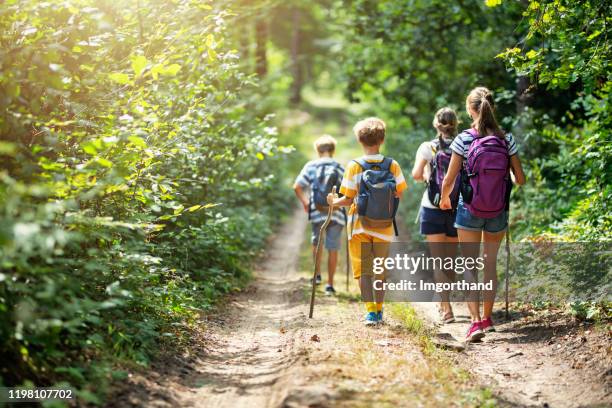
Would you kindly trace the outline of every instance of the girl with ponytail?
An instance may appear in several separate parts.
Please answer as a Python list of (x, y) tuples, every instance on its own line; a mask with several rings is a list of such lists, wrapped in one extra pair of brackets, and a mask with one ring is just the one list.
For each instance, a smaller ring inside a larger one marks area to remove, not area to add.
[[(497, 285), (496, 263), (498, 251), (505, 232), (508, 227), (510, 180), (519, 185), (525, 184), (525, 178), (517, 152), (518, 148), (511, 134), (502, 132), (495, 117), (495, 106), (492, 93), (486, 87), (477, 87), (470, 92), (466, 100), (466, 110), (473, 121), (471, 127), (457, 136), (451, 145), (452, 155), (448, 171), (442, 183), (440, 209), (451, 209), (450, 195), (455, 179), (463, 168), (462, 179), (455, 223), (463, 257), (475, 259), (480, 256), (480, 245), (483, 244), (484, 271), (484, 283), (492, 282), (493, 290), (483, 292), (483, 308), (481, 319), (479, 293), (468, 293), (468, 306), (472, 321), (466, 336), (466, 342), (476, 341), (482, 338), (485, 332), (495, 331), (491, 317)], [(465, 273), (465, 280), (478, 281), (478, 270), (474, 269)]]
[[(450, 108), (446, 107), (436, 111), (432, 124), (437, 133), (434, 139), (423, 142), (417, 150), (412, 176), (417, 181), (424, 181), (427, 185), (427, 189), (423, 194), (419, 214), (421, 234), (425, 235), (431, 256), (443, 259), (456, 256), (457, 242), (457, 231), (454, 226), (455, 210), (446, 211), (439, 208), (441, 184), (449, 165), (452, 153), (450, 149), (450, 145), (457, 134), (458, 120), (455, 111)], [(448, 291), (442, 291), (439, 309), (442, 323), (452, 323), (455, 319), (449, 299)], [(434, 274), (435, 283), (453, 282), (455, 278), (455, 271), (446, 271), (442, 269), (435, 269)]]

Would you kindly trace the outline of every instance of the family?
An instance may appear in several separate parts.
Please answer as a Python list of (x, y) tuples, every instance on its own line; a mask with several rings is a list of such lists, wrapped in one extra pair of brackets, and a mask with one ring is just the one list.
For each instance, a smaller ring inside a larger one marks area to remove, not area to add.
[[(427, 184), (420, 206), (420, 231), (426, 238), (433, 256), (452, 256), (457, 245), (442, 245), (460, 243), (462, 256), (477, 258), (482, 247), (484, 262), (484, 280), (493, 282), (491, 293), (483, 293), (482, 310), (479, 297), (467, 299), (471, 322), (466, 335), (466, 342), (478, 341), (494, 328), (492, 314), (497, 283), (496, 265), (498, 251), (508, 225), (510, 192), (513, 184), (525, 184), (525, 176), (517, 153), (518, 148), (511, 134), (503, 131), (496, 120), (493, 95), (486, 87), (476, 87), (466, 97), (466, 110), (472, 121), (471, 128), (459, 133), (457, 114), (451, 108), (442, 108), (434, 114), (433, 125), (437, 135), (432, 140), (423, 142), (417, 150), (411, 177)], [(343, 226), (347, 226), (349, 253), (354, 278), (358, 280), (366, 310), (365, 324), (370, 326), (382, 323), (384, 291), (373, 287), (372, 259), (388, 256), (390, 242), (398, 235), (395, 218), (400, 198), (408, 187), (400, 165), (394, 160), (381, 154), (381, 147), (385, 141), (386, 125), (380, 118), (368, 118), (358, 122), (352, 129), (365, 154), (351, 161), (344, 169), (333, 157), (337, 142), (330, 136), (322, 136), (314, 142), (319, 158), (306, 164), (295, 181), (294, 190), (312, 224), (313, 255), (320, 236), (320, 228), (330, 207), (334, 209), (331, 222), (326, 230), (325, 247), (328, 252), (328, 278), (325, 291), (329, 296), (334, 294), (334, 278)], [(450, 324), (455, 320), (447, 292), (440, 303), (441, 320)], [(442, 270), (435, 270), (435, 282), (453, 281), (455, 277)], [(335, 193), (334, 187), (339, 187), (339, 194)], [(317, 284), (322, 277), (316, 276)]]

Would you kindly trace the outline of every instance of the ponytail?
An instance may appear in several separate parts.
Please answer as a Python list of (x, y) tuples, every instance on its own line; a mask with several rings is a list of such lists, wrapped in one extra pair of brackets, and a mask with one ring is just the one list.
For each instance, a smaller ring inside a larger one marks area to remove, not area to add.
[(457, 135), (458, 119), (456, 114), (454, 110), (450, 108), (446, 107), (438, 110), (435, 115), (432, 124), (436, 130), (439, 137), (453, 138)]
[(501, 138), (504, 138), (504, 133), (499, 126), (494, 114), (495, 108), (493, 97), (491, 92), (486, 87), (478, 87), (471, 91), (466, 100), (466, 104), (472, 111), (477, 112), (477, 116), (474, 120), (472, 127), (475, 128), (480, 135), (486, 135), (490, 131), (495, 135)]

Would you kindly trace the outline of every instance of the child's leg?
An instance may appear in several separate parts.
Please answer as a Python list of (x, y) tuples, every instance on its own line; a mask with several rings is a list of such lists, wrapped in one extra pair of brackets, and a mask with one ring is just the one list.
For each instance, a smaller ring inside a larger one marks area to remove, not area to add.
[[(479, 255), (482, 232), (480, 231), (475, 231), (458, 228), (458, 233), (461, 250), (461, 255), (465, 258), (469, 258), (476, 259)], [(477, 291), (470, 291), (466, 291), (468, 309), (469, 309), (471, 320), (473, 322), (478, 322), (481, 320), (479, 296)], [(472, 268), (471, 270), (466, 270), (464, 274), (464, 278), (467, 282), (476, 283), (478, 282), (478, 272), (476, 268)]]
[(354, 278), (358, 279), (362, 300), (364, 301), (367, 312), (377, 312), (372, 289), (372, 266), (370, 260), (368, 268), (368, 261), (371, 257), (371, 247), (370, 236), (363, 234), (358, 234), (352, 236), (349, 242), (349, 251)]
[(334, 277), (337, 265), (338, 255), (338, 251), (336, 250), (332, 250), (328, 251), (328, 285), (333, 286), (334, 281)]
[(323, 243), (321, 243), (321, 247), (317, 255), (317, 245), (320, 238), (321, 240), (320, 233), (321, 223), (313, 224), (311, 225), (312, 229), (311, 239), (312, 247), (312, 252), (313, 262), (318, 266), (317, 270), (319, 271), (319, 275), (321, 274), (320, 270), (321, 263), (323, 256)]
[(343, 226), (334, 222), (332, 222), (327, 228), (326, 232), (325, 241), (325, 246), (328, 252), (328, 284), (333, 286), (333, 280), (337, 266), (338, 254), (339, 249), (340, 251)]
[(495, 233), (484, 232), (484, 246), (483, 250), (485, 259), (484, 282), (492, 281), (493, 287), (491, 291), (483, 291), (483, 318), (485, 319), (491, 317), (497, 288), (497, 275), (496, 268), (498, 251), (502, 240), (505, 234), (505, 230)]
[[(372, 251), (373, 258), (384, 258), (388, 257), (390, 245), (390, 243), (386, 241), (382, 240), (378, 238), (373, 238)], [(377, 311), (382, 311), (384, 299), (385, 292), (380, 284), (376, 286), (380, 289), (374, 289), (374, 294), (376, 305)], [(379, 275), (375, 275), (374, 280), (382, 280), (384, 283), (386, 276), (386, 271)]]

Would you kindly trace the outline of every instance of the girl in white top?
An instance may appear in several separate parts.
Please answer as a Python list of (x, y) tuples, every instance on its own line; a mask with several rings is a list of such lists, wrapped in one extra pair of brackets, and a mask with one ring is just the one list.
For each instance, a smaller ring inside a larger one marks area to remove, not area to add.
[[(421, 233), (426, 236), (430, 251), (431, 257), (455, 257), (457, 252), (457, 231), (454, 226), (455, 214), (453, 210), (448, 211), (442, 210), (431, 201), (427, 189), (422, 196), (421, 207), (419, 216)], [(435, 139), (423, 142), (417, 150), (415, 164), (411, 174), (416, 181), (429, 182), (432, 170), (430, 164), (433, 160), (436, 152), (442, 149), (448, 150), (448, 157), (450, 157), (450, 146), (457, 133), (458, 122), (456, 113), (451, 108), (442, 108), (436, 112), (433, 122), (433, 126), (436, 130), (437, 134)], [(454, 317), (448, 292), (442, 292), (440, 306), (441, 318), (444, 323), (450, 323), (454, 321)], [(433, 279), (437, 282), (453, 282), (455, 278), (455, 272), (435, 269)]]

